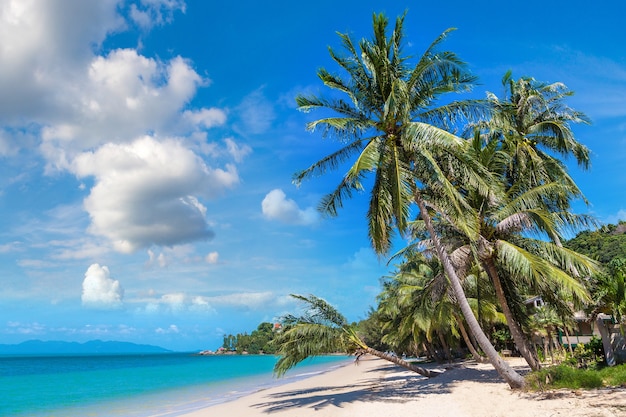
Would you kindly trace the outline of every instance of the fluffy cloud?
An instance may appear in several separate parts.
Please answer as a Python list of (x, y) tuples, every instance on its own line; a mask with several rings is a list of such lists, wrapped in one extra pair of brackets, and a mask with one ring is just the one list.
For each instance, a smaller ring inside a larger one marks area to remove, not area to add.
[(0, 135), (0, 155), (15, 153), (16, 149), (34, 145), (35, 141), (23, 141), (23, 131), (31, 131), (42, 140), (41, 149), (48, 162), (48, 169), (66, 169), (76, 153), (110, 142), (129, 142), (150, 131), (164, 135), (183, 135), (225, 123), (224, 110), (212, 108), (188, 109), (188, 104), (200, 87), (209, 83), (192, 68), (190, 62), (180, 57), (165, 61), (143, 56), (133, 49), (115, 49), (104, 55), (97, 54), (98, 48), (109, 34), (129, 28), (120, 12), (126, 9), (130, 20), (145, 28), (169, 22), (173, 12), (186, 8), (182, 0), (143, 0), (135, 2), (122, 2), (118, 0), (85, 1), (79, 0), (7, 0), (0, 3), (0, 61), (4, 63), (0, 69), (0, 121), (5, 126), (5, 133), (20, 132)]
[(42, 130), (42, 149), (51, 166), (57, 169), (65, 169), (76, 153), (111, 142), (120, 143), (129, 142), (149, 131), (170, 134), (182, 134), (223, 124), (226, 119), (225, 113), (218, 109), (180, 110), (195, 94), (199, 85), (205, 82), (191, 67), (189, 63), (178, 56), (165, 64), (142, 56), (132, 49), (112, 51), (108, 56), (95, 57), (90, 64), (85, 77), (76, 79), (64, 91), (62, 102), (56, 103), (63, 115), (47, 124)]
[(309, 207), (303, 210), (298, 207), (297, 203), (293, 200), (286, 198), (286, 194), (281, 189), (274, 189), (266, 195), (262, 202), (262, 213), (267, 219), (279, 221), (286, 224), (307, 225), (314, 224), (318, 219), (318, 215), (314, 208)]
[(110, 278), (109, 269), (105, 266), (101, 266), (98, 264), (92, 264), (85, 273), (85, 277), (82, 284), (82, 304), (86, 307), (101, 309), (113, 309), (122, 307), (124, 293), (119, 281)]
[(93, 152), (84, 153), (77, 157), (72, 170), (80, 177), (94, 176), (97, 182), (83, 203), (91, 218), (90, 231), (94, 234), (104, 236), (111, 240), (116, 250), (127, 253), (154, 245), (170, 246), (213, 237), (213, 232), (209, 230), (205, 219), (206, 209), (196, 196), (212, 198), (239, 181), (235, 167), (230, 165), (223, 169), (213, 169), (207, 166), (204, 161), (176, 140), (166, 140), (159, 142), (150, 137), (145, 137), (130, 144), (108, 144)]
[(199, 89), (210, 82), (196, 72), (189, 61), (178, 56), (166, 61), (144, 56), (134, 49), (114, 49), (100, 55), (99, 48), (110, 33), (126, 30), (134, 24), (146, 29), (169, 22), (176, 11), (185, 11), (184, 0), (139, 0), (135, 1), (105, 0), (94, 2), (79, 0), (8, 0), (0, 3), (0, 60), (3, 64), (0, 70), (0, 155), (12, 155), (26, 147), (40, 151), (46, 160), (47, 172), (68, 171), (80, 178), (93, 177), (96, 182), (83, 204), (91, 219), (89, 230), (93, 234), (110, 240), (117, 251), (128, 253), (154, 245), (169, 246), (210, 238), (213, 234), (205, 222), (206, 208), (201, 200), (213, 198), (239, 181), (234, 165), (211, 169), (201, 157), (240, 162), (251, 150), (228, 139), (223, 144), (211, 143), (206, 136), (206, 130), (226, 123), (226, 112), (216, 108), (190, 108), (189, 104)]
[(108, 33), (118, 30), (125, 24), (115, 10), (119, 0), (105, 0), (93, 2), (78, 0), (8, 0), (0, 3), (0, 60), (3, 64), (0, 73), (0, 89), (3, 93), (0, 99), (0, 120), (7, 122), (16, 121), (23, 117), (32, 117), (40, 120), (55, 116), (54, 102), (58, 97), (53, 90), (60, 85), (64, 86), (76, 76), (74, 69), (81, 66), (91, 58), (94, 45), (100, 45)]

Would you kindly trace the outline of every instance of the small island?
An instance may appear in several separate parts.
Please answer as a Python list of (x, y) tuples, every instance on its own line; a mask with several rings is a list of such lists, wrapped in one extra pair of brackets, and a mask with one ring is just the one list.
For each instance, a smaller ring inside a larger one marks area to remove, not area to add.
[(238, 354), (242, 355), (253, 354), (276, 354), (276, 348), (272, 343), (276, 334), (281, 330), (281, 323), (275, 323), (263, 322), (258, 325), (257, 329), (248, 334), (247, 332), (241, 333), (224, 335), (223, 341), (223, 345), (219, 347), (216, 351), (208, 350), (204, 350), (198, 353), (200, 355), (234, 355)]

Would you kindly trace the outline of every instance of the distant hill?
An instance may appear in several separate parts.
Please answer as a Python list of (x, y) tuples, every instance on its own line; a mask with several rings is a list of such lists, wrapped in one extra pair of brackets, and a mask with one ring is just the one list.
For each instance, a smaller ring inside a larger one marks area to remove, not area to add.
[(578, 233), (574, 238), (568, 241), (564, 242), (564, 246), (575, 251), (590, 257), (606, 265), (613, 259), (618, 258), (626, 258), (626, 222), (621, 221), (617, 224), (611, 224), (603, 226), (597, 230), (589, 230)]
[(157, 346), (140, 344), (136, 344), (128, 342), (124, 342), (93, 340), (83, 343), (74, 342), (54, 341), (29, 340), (18, 344), (0, 344), (0, 354), (114, 354), (137, 353), (166, 353), (171, 351)]

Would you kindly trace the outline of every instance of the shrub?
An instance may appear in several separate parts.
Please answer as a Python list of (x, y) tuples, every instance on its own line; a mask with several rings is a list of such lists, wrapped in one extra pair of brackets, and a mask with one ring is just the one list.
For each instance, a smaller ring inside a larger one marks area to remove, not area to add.
[(544, 368), (542, 370), (532, 373), (527, 376), (527, 381), (530, 389), (539, 390), (565, 388), (570, 388), (574, 389), (583, 388), (589, 389), (603, 386), (603, 379), (597, 371), (580, 369), (576, 369), (563, 364), (561, 365)]

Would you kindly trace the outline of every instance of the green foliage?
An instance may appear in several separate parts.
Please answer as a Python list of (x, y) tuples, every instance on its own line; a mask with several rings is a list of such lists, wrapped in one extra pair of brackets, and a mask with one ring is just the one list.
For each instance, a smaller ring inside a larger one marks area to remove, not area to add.
[(626, 363), (618, 366), (602, 368), (599, 373), (604, 382), (608, 386), (617, 386), (626, 387)]
[(604, 362), (602, 341), (594, 335), (588, 344), (577, 344), (573, 354), (569, 355), (566, 363), (577, 368), (590, 369), (595, 369), (601, 366)]
[(353, 327), (340, 312), (326, 301), (313, 295), (306, 296), (291, 294), (292, 297), (304, 303), (305, 311), (299, 316), (287, 315), (282, 318), (283, 327), (274, 340), (274, 344), (277, 349), (276, 353), (281, 356), (274, 368), (274, 372), (277, 376), (281, 376), (302, 361), (310, 357), (339, 352), (353, 353), (358, 349), (366, 346), (358, 337)]
[(626, 386), (626, 364), (598, 369), (580, 369), (564, 364), (552, 367), (546, 368), (539, 371), (533, 372), (526, 377), (527, 387), (532, 390), (540, 390), (565, 388), (574, 389), (590, 389), (602, 387), (617, 386)]
[(579, 369), (566, 365), (562, 364), (556, 366), (544, 368), (538, 371), (533, 372), (526, 377), (526, 381), (530, 390), (538, 390), (568, 388), (575, 389), (584, 388), (589, 389), (602, 387), (604, 383), (602, 377), (597, 371)]
[(244, 333), (240, 333), (236, 335), (229, 334), (224, 336), (224, 342), (222, 346), (226, 351), (235, 351), (240, 354), (244, 352), (252, 354), (257, 354), (261, 353), (272, 354), (276, 353), (276, 349), (272, 343), (275, 336), (274, 328), (272, 323), (263, 322), (250, 334)]
[(494, 341), (494, 347), (498, 350), (509, 349), (509, 347), (514, 345), (512, 337), (509, 328), (501, 327), (492, 332), (491, 336)]
[(626, 222), (620, 222), (616, 225), (611, 224), (594, 231), (590, 230), (584, 231), (578, 234), (573, 238), (564, 243), (566, 247), (597, 260), (606, 266), (612, 260), (616, 258), (626, 258)]
[(392, 350), (390, 345), (382, 341), (386, 333), (383, 327), (383, 323), (381, 320), (380, 313), (372, 308), (368, 314), (368, 318), (360, 321), (357, 325), (357, 332), (365, 344), (377, 350), (383, 351), (383, 352)]

